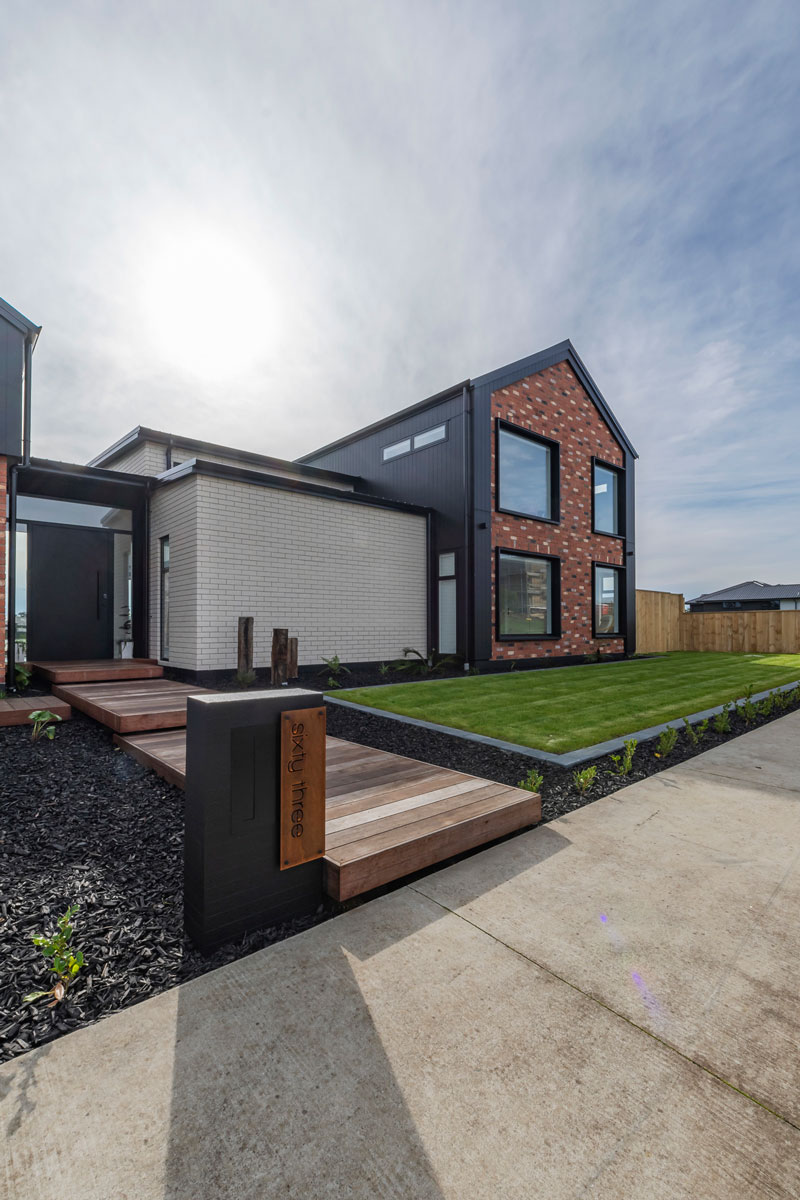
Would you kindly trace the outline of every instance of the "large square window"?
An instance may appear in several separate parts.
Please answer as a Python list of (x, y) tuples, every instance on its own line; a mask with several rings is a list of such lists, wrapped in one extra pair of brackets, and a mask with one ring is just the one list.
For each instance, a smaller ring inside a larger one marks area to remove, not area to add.
[(552, 521), (558, 521), (558, 445), (514, 431), (504, 424), (498, 422), (498, 509), (509, 513)]
[(593, 476), (594, 500), (594, 517), (593, 526), (595, 532), (618, 536), (622, 535), (621, 504), (621, 478), (618, 471), (595, 462)]
[(622, 579), (620, 569), (611, 567), (596, 565), (594, 569), (594, 636), (608, 636), (622, 634)]
[(500, 551), (498, 555), (497, 603), (498, 607), (498, 636), (507, 639), (523, 639), (558, 635), (557, 564), (550, 559)]

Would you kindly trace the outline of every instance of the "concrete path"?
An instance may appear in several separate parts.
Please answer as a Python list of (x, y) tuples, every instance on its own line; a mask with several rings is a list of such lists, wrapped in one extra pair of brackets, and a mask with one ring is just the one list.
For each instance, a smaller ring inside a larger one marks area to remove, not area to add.
[(64, 1193), (86, 1200), (199, 1200), (338, 1197), (497, 1198), (796, 1198), (800, 1193), (800, 874), (800, 714), (794, 714), (723, 747), (419, 881), (308, 932), (43, 1048), (0, 1069), (0, 1120), (6, 1136), (0, 1195), (25, 1200)]

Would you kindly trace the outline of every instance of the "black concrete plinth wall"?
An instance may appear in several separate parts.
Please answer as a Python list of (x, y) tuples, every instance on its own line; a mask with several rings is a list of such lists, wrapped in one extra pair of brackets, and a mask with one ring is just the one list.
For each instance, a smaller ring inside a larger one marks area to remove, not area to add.
[(285, 688), (278, 691), (193, 697), (188, 700), (184, 890), (184, 916), (186, 932), (201, 950), (209, 950), (253, 930), (314, 912), (322, 901), (323, 864), (322, 859), (281, 871), (279, 867), (279, 826), (280, 714), (286, 710), (321, 707), (324, 699), (319, 692)]

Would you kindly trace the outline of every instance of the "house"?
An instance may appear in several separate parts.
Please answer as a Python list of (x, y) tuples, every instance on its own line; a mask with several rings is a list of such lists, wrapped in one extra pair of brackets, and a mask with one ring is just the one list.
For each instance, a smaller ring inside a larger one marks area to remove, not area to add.
[(474, 380), (464, 382), (293, 461), (138, 427), (84, 465), (37, 459), (30, 454), (30, 362), (39, 329), (5, 303), (0, 310), (0, 499), (8, 488), (8, 528), (0, 547), (9, 569), (7, 660), (9, 673), (20, 655), (31, 661), (152, 656), (177, 677), (212, 684), (235, 672), (237, 617), (255, 617), (255, 665), (267, 665), (272, 627), (285, 626), (298, 636), (301, 668), (318, 670), (321, 657), (337, 654), (345, 663), (377, 663), (398, 658), (407, 645), (485, 668), (578, 661), (595, 650), (618, 656), (635, 650), (634, 450), (569, 341)]
[(767, 611), (771, 610), (790, 611), (800, 610), (800, 584), (772, 585), (753, 580), (741, 583), (710, 593), (703, 594), (688, 602), (689, 612), (756, 611)]

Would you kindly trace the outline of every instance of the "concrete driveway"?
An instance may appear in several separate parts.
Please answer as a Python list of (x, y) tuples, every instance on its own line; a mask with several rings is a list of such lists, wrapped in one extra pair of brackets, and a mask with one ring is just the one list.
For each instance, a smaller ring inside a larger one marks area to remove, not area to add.
[(276, 1197), (627, 1198), (797, 1197), (800, 1193), (800, 922), (800, 770), (800, 714), (796, 714), (395, 892), (319, 927), (43, 1048), (0, 1069), (0, 1116), (6, 1136), (0, 1194), (22, 1200), (63, 1191), (86, 1200), (191, 1200)]

